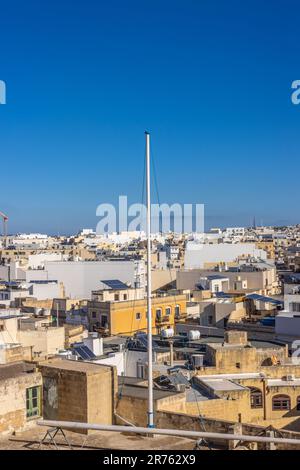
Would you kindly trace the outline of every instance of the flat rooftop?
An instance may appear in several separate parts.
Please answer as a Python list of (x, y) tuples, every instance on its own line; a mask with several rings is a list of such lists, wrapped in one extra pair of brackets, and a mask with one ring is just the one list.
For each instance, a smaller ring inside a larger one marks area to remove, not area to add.
[[(132, 385), (126, 384), (122, 384), (120, 385), (119, 386), (119, 393), (123, 396), (138, 398), (147, 400), (148, 398), (148, 389), (146, 386)], [(154, 388), (153, 391), (153, 397), (154, 401), (170, 397), (174, 397), (178, 395), (182, 395), (182, 393), (175, 392), (166, 390), (159, 390)]]
[(42, 367), (72, 371), (88, 373), (92, 374), (97, 373), (104, 369), (111, 369), (111, 366), (107, 365), (100, 364), (82, 361), (60, 359), (54, 358), (56, 359), (46, 361), (44, 362), (40, 362), (39, 366)]
[(248, 344), (233, 344), (225, 343), (223, 339), (219, 338), (217, 339), (222, 341), (207, 342), (206, 344), (212, 348), (217, 349), (225, 348), (232, 349), (244, 348), (248, 348), (252, 347), (257, 349), (270, 348), (274, 349), (275, 348), (280, 349), (284, 347), (285, 346), (269, 341), (260, 341), (256, 340), (252, 341), (248, 341)]
[(0, 365), (0, 381), (15, 377), (17, 377), (21, 375), (26, 375), (29, 373), (35, 372), (35, 364), (28, 363), (20, 361), (21, 362), (10, 363), (12, 364), (6, 364)]
[(251, 373), (245, 372), (247, 373), (236, 373), (226, 374), (222, 374), (202, 375), (204, 376), (198, 375), (194, 377), (197, 377), (200, 381), (204, 380), (221, 379), (230, 379), (234, 380), (243, 379), (247, 379), (264, 378), (265, 374), (261, 373), (253, 372), (255, 373)]
[(242, 391), (246, 388), (226, 378), (213, 378), (207, 379), (203, 377), (202, 377), (200, 382), (201, 382), (205, 385), (211, 389), (215, 391)]
[(195, 402), (209, 400), (210, 398), (209, 396), (204, 394), (203, 392), (199, 390), (194, 387), (190, 387), (192, 388), (186, 390), (186, 401), (189, 402)]
[[(87, 436), (82, 434), (72, 432), (69, 430), (64, 430), (68, 440), (73, 450), (83, 451), (88, 450), (127, 450), (136, 451), (136, 449), (153, 450), (193, 450), (195, 445), (194, 440), (170, 436), (153, 436), (149, 437), (142, 435), (129, 435), (125, 433), (99, 431)], [(13, 436), (9, 435), (5, 436), (0, 436), (0, 450), (15, 450), (30, 451), (40, 449), (40, 451), (47, 450), (55, 450), (52, 444), (44, 444), (39, 448), (40, 441), (45, 435), (47, 428), (35, 425), (31, 429), (17, 433)], [(69, 446), (59, 432), (55, 438), (59, 450), (69, 450)], [(203, 446), (202, 450), (208, 450), (208, 446)]]

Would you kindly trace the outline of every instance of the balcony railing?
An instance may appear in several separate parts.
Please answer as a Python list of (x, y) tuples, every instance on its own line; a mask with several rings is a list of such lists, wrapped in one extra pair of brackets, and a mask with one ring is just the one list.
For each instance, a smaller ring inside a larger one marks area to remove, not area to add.
[(170, 322), (170, 317), (168, 316), (162, 316), (164, 317), (160, 317), (156, 318), (156, 324), (162, 325), (165, 324), (169, 324)]

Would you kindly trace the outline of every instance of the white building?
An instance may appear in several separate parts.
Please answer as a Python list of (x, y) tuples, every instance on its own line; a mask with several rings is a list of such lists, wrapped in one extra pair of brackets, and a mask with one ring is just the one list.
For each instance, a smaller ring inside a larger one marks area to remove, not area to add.
[(144, 261), (130, 261), (80, 261), (48, 262), (45, 263), (45, 270), (47, 271), (49, 280), (56, 280), (64, 285), (65, 291), (65, 295), (71, 298), (90, 298), (92, 291), (100, 288), (100, 280), (117, 279), (133, 287), (145, 287), (145, 268)]
[(285, 311), (281, 311), (275, 318), (275, 331), (277, 335), (296, 337), (300, 337), (300, 313), (296, 313)]
[(223, 292), (228, 292), (229, 288), (229, 279), (228, 277), (216, 274), (217, 275), (209, 275), (205, 277), (201, 277), (199, 283), (202, 289), (206, 290), (210, 290), (212, 293)]
[(230, 238), (230, 237), (234, 237), (238, 236), (239, 237), (243, 237), (245, 234), (245, 228), (243, 227), (229, 227), (225, 229), (224, 234), (226, 236)]
[(257, 249), (254, 243), (244, 243), (228, 244), (224, 243), (214, 244), (205, 244), (190, 242), (188, 242), (186, 248), (184, 262), (184, 267), (187, 269), (200, 268), (204, 268), (208, 265), (223, 263), (231, 263), (236, 261), (240, 258), (248, 258), (246, 257), (258, 258), (265, 260), (267, 257), (267, 253), (263, 250)]

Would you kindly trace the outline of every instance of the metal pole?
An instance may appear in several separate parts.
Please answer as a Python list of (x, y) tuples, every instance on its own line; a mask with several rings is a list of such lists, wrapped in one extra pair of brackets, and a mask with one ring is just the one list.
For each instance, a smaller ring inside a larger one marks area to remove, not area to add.
[(147, 175), (146, 177), (147, 199), (147, 323), (148, 345), (148, 428), (154, 428), (153, 402), (153, 394), (152, 349), (152, 316), (151, 293), (151, 198), (150, 175), (150, 134), (145, 131), (146, 143), (146, 171)]
[(300, 439), (285, 438), (267, 437), (251, 435), (235, 434), (222, 433), (208, 432), (192, 431), (173, 429), (167, 429), (143, 427), (93, 424), (65, 421), (43, 420), (38, 420), (37, 424), (41, 426), (55, 427), (63, 429), (68, 429), (75, 430), (73, 429), (89, 430), (102, 431), (121, 432), (141, 434), (166, 435), (182, 437), (194, 439), (204, 438), (209, 439), (228, 440), (237, 440), (251, 442), (266, 442), (283, 443), (295, 445), (300, 445)]

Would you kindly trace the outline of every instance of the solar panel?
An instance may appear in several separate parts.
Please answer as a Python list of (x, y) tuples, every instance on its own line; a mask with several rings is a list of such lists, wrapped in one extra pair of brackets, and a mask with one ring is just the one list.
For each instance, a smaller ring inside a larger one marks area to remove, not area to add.
[(253, 293), (254, 294), (247, 294), (247, 296), (246, 297), (253, 300), (256, 300), (260, 301), (277, 305), (283, 305), (283, 301), (279, 300), (269, 297)]
[(148, 336), (145, 334), (139, 334), (138, 333), (137, 338), (142, 345), (143, 346), (147, 348), (148, 348)]
[(81, 345), (79, 346), (74, 346), (74, 351), (81, 359), (86, 360), (92, 360), (96, 358), (95, 354), (85, 345)]
[(228, 294), (222, 291), (218, 291), (220, 292), (216, 292), (214, 293), (217, 298), (231, 298), (231, 295)]
[(79, 348), (76, 348), (76, 351), (81, 358), (85, 360), (89, 360), (89, 355), (85, 353), (85, 352), (81, 347), (77, 347)]
[[(141, 346), (146, 348), (147, 350), (148, 348), (148, 335), (145, 333), (137, 333), (136, 338), (138, 342), (139, 342)], [(152, 340), (152, 345), (154, 348), (159, 346), (158, 345), (157, 343), (153, 338)]]
[(85, 345), (83, 345), (82, 347), (81, 345), (81, 350), (82, 350), (88, 355), (90, 359), (95, 359), (96, 357), (94, 353)]
[(111, 280), (101, 280), (101, 282), (110, 288), (113, 289), (121, 290), (122, 289), (128, 289), (128, 286), (124, 283), (119, 280), (115, 279)]

